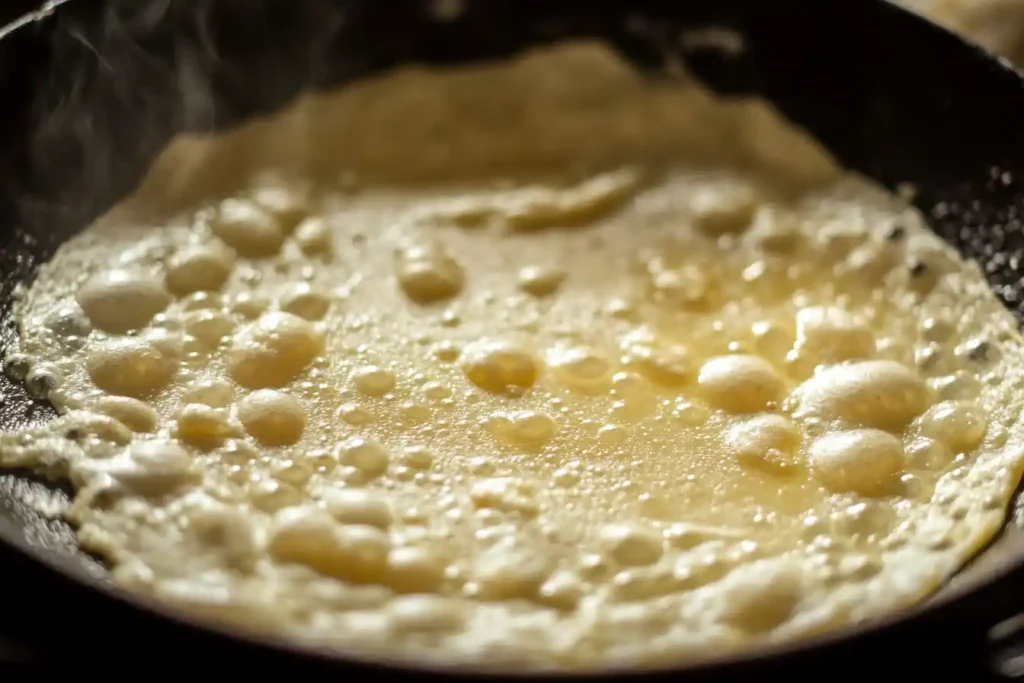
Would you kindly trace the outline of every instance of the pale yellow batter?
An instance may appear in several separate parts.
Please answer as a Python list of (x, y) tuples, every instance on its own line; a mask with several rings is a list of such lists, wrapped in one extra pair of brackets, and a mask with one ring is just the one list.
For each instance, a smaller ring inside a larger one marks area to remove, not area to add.
[(990, 51), (1009, 60), (1019, 67), (1024, 65), (1024, 0), (895, 0), (900, 4), (959, 33)]
[[(21, 346), (5, 367), (68, 414), (51, 425), (0, 443), (1, 461), (68, 475), (81, 491), (70, 511), (84, 545), (110, 558), (117, 581), (199, 616), (371, 656), (404, 656), (516, 670), (676, 664), (760, 642), (788, 640), (904, 608), (936, 588), (998, 530), (1021, 468), (1022, 339), (981, 275), (926, 229), (919, 214), (864, 180), (841, 174), (826, 155), (757, 102), (719, 102), (692, 86), (649, 83), (596, 46), (576, 45), (535, 53), (510, 63), (443, 72), (409, 69), (302, 103), (288, 113), (220, 138), (179, 140), (132, 201), (62, 248), (21, 300)], [(278, 175), (245, 175), (242, 170), (270, 166)]]

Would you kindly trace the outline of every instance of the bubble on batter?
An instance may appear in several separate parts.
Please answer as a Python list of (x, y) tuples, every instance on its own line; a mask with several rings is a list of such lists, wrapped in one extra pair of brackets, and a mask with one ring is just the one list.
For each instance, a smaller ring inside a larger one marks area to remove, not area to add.
[(76, 290), (76, 301), (90, 321), (97, 329), (114, 334), (122, 334), (146, 327), (154, 316), (166, 309), (172, 298), (158, 278), (151, 274), (138, 271), (115, 268), (103, 271), (91, 277)]
[(788, 620), (794, 613), (799, 603), (805, 596), (805, 581), (799, 562), (780, 558), (761, 560), (736, 569), (723, 582), (717, 596), (718, 619), (748, 632), (766, 632)]
[(584, 393), (598, 393), (607, 392), (611, 385), (611, 377), (614, 371), (614, 366), (607, 356), (596, 349), (584, 346), (558, 346), (547, 352), (547, 363), (556, 378), (570, 389)]
[(231, 423), (229, 414), (223, 409), (215, 408), (202, 404), (186, 404), (179, 409), (175, 421), (177, 438), (186, 444), (204, 450), (209, 450), (222, 444), (229, 436), (233, 436), (235, 431)]
[(181, 396), (181, 403), (203, 404), (215, 408), (224, 408), (230, 405), (234, 400), (235, 390), (229, 381), (217, 378), (197, 379), (186, 385)]
[(391, 525), (393, 517), (391, 509), (387, 499), (379, 494), (364, 489), (344, 488), (332, 488), (324, 489), (322, 497), (326, 509), (336, 521), (347, 524), (364, 524), (382, 529), (386, 529)]
[(308, 283), (302, 282), (289, 285), (282, 293), (279, 299), (280, 310), (310, 321), (321, 320), (327, 313), (331, 305), (331, 300), (327, 293)]
[(270, 298), (259, 292), (243, 291), (236, 296), (231, 303), (231, 310), (250, 320), (258, 317), (268, 310), (270, 306)]
[(308, 216), (310, 205), (309, 188), (304, 186), (286, 182), (279, 178), (266, 177), (257, 181), (255, 186), (248, 194), (257, 205), (274, 216), (283, 231), (290, 234)]
[(235, 263), (235, 254), (218, 241), (205, 244), (190, 245), (180, 250), (170, 257), (166, 265), (166, 284), (168, 289), (178, 297), (198, 292), (210, 292), (218, 290), (223, 286), (234, 271)]
[(285, 312), (271, 312), (263, 315), (255, 322), (245, 327), (233, 338), (226, 360), (228, 369), (233, 379), (241, 385), (249, 389), (280, 388), (294, 380), (323, 351), (323, 335), (309, 322)]
[(896, 430), (902, 428), (928, 408), (932, 400), (930, 389), (917, 375), (900, 363), (888, 360), (871, 360), (840, 365), (823, 369), (793, 392), (797, 407), (794, 415), (797, 419), (814, 418), (830, 421), (841, 421), (860, 426)]
[(360, 437), (351, 437), (338, 445), (335, 450), (337, 459), (341, 464), (354, 468), (366, 476), (371, 477), (381, 476), (387, 469), (391, 460), (391, 453), (377, 441)]
[(545, 297), (553, 295), (559, 290), (567, 275), (564, 270), (554, 266), (536, 265), (530, 265), (520, 269), (517, 276), (517, 286), (523, 291), (535, 297)]
[(777, 415), (759, 415), (737, 424), (728, 431), (725, 438), (726, 449), (743, 466), (775, 474), (786, 474), (801, 464), (799, 453), (802, 437), (798, 426), (785, 417)]
[(333, 251), (333, 235), (331, 229), (323, 218), (315, 216), (311, 216), (302, 221), (297, 227), (294, 234), (294, 239), (305, 255), (323, 258), (331, 255)]
[(654, 531), (628, 524), (607, 525), (599, 531), (599, 540), (604, 552), (620, 566), (634, 566), (649, 565), (660, 559), (663, 553), (663, 544), (661, 535)]
[(238, 404), (238, 417), (248, 433), (261, 443), (268, 446), (286, 446), (297, 442), (301, 437), (306, 427), (306, 413), (301, 403), (294, 397), (284, 392), (268, 389), (263, 389), (254, 392), (243, 398)]
[(536, 515), (540, 510), (533, 487), (518, 479), (506, 477), (500, 477), (481, 481), (471, 487), (470, 498), (478, 508), (489, 508), (505, 512), (515, 512), (529, 516)]
[(33, 364), (24, 377), (25, 388), (30, 397), (41, 399), (51, 399), (56, 391), (60, 388), (64, 381), (64, 375), (58, 367), (49, 363)]
[(366, 525), (343, 525), (338, 523), (325, 511), (313, 506), (286, 507), (275, 514), (269, 537), (268, 549), (272, 556), (281, 561), (306, 566), (323, 575), (358, 583), (375, 582), (385, 571), (390, 545), (387, 535), (378, 528)]
[(145, 495), (163, 495), (184, 487), (192, 486), (201, 480), (202, 474), (187, 451), (176, 442), (164, 439), (135, 442), (129, 450), (126, 457), (114, 461), (108, 469), (115, 479), (129, 488)]
[(674, 267), (667, 266), (659, 258), (648, 265), (650, 273), (649, 295), (654, 302), (677, 310), (698, 312), (711, 310), (717, 302), (716, 293), (717, 283), (708, 268), (695, 264), (685, 264)]
[(339, 406), (335, 414), (338, 419), (348, 424), (355, 426), (367, 425), (375, 422), (377, 418), (372, 411), (357, 403), (348, 402)]
[(415, 303), (426, 304), (450, 299), (461, 292), (465, 284), (465, 272), (462, 266), (438, 243), (409, 244), (398, 251), (396, 273), (401, 290)]
[(627, 346), (627, 364), (635, 367), (639, 372), (653, 383), (668, 387), (677, 387), (687, 384), (695, 378), (694, 360), (689, 349), (681, 344), (654, 341), (648, 344), (640, 342)]
[(32, 358), (26, 354), (18, 353), (9, 353), (4, 360), (4, 375), (13, 381), (21, 382), (25, 380), (33, 364)]
[(467, 345), (460, 357), (460, 363), (467, 378), (475, 385), (488, 392), (513, 396), (521, 395), (536, 382), (541, 371), (541, 362), (534, 353), (515, 343), (505, 340), (482, 339)]
[(155, 410), (148, 404), (137, 399), (121, 396), (104, 396), (95, 400), (91, 407), (95, 411), (109, 416), (123, 424), (134, 432), (139, 433), (151, 433), (156, 430), (158, 423), (158, 416)]
[(272, 214), (256, 203), (245, 199), (227, 199), (220, 204), (214, 217), (211, 221), (211, 228), (214, 234), (240, 255), (247, 258), (268, 258), (278, 254), (285, 240), (285, 233), (278, 221)]
[(903, 445), (899, 439), (888, 433), (877, 429), (859, 429), (829, 434), (818, 439), (810, 445), (809, 458), (814, 477), (831, 491), (854, 493), (870, 497), (887, 495), (893, 493), (905, 466), (905, 457)]
[(384, 581), (390, 587), (400, 593), (429, 593), (435, 591), (445, 582), (446, 564), (441, 556), (428, 548), (416, 546), (406, 546), (392, 549), (387, 558), (387, 567)]
[(236, 321), (230, 316), (220, 311), (200, 310), (189, 312), (183, 316), (182, 321), (185, 331), (208, 349), (213, 349), (217, 347), (227, 338), (233, 334), (236, 328)]
[(544, 412), (524, 410), (526, 411), (500, 412), (490, 416), (490, 427), (499, 436), (511, 443), (529, 447), (541, 447), (554, 437), (558, 429), (557, 424), (551, 416)]
[(611, 395), (615, 399), (607, 415), (612, 421), (621, 423), (635, 422), (651, 415), (657, 406), (657, 398), (650, 383), (641, 375), (631, 372), (616, 372), (612, 378), (612, 388)]
[(405, 465), (414, 469), (423, 470), (431, 468), (438, 457), (427, 448), (420, 446), (410, 446), (405, 449), (400, 457), (400, 461)]
[(147, 341), (139, 338), (124, 338), (103, 342), (91, 348), (86, 359), (86, 370), (96, 387), (108, 393), (135, 398), (146, 398), (165, 388), (169, 384), (179, 367), (177, 360), (168, 356)]
[(585, 226), (601, 219), (620, 208), (640, 190), (643, 182), (642, 174), (634, 169), (622, 169), (595, 176), (573, 187), (555, 191), (537, 188), (530, 188), (512, 195), (503, 203), (501, 214), (510, 232), (532, 232), (554, 228)]
[(59, 342), (69, 348), (76, 349), (82, 348), (93, 329), (92, 324), (79, 306), (74, 302), (54, 308), (48, 313), (43, 321), (45, 326), (52, 331)]
[(396, 385), (396, 377), (394, 372), (376, 366), (368, 365), (354, 369), (350, 377), (350, 381), (361, 394), (372, 397), (381, 397), (392, 391)]
[(986, 433), (988, 422), (984, 412), (980, 407), (970, 402), (954, 401), (944, 401), (933, 406), (919, 418), (919, 430), (922, 436), (928, 437), (942, 443), (956, 453), (968, 452), (978, 447), (982, 442)]
[(875, 340), (870, 330), (859, 320), (847, 311), (837, 307), (813, 307), (800, 310), (797, 315), (797, 336), (794, 348), (794, 352), (797, 358), (806, 359), (815, 365), (832, 363), (869, 357), (875, 351)]
[(728, 355), (710, 359), (701, 367), (698, 382), (702, 393), (711, 404), (730, 413), (748, 413), (761, 411), (778, 402), (783, 398), (785, 391), (784, 382), (775, 369), (761, 357), (746, 355)]
[(704, 188), (693, 197), (691, 206), (694, 224), (697, 230), (709, 236), (716, 237), (727, 234), (742, 232), (749, 228), (758, 205), (758, 195), (753, 187), (743, 184), (725, 184)]

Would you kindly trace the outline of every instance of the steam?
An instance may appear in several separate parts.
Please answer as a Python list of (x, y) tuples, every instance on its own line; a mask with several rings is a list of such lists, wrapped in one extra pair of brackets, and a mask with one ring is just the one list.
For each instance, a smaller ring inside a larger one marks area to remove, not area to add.
[[(270, 112), (292, 99), (305, 86), (325, 80), (346, 21), (350, 3), (339, 0), (305, 0), (293, 3), (271, 0), (115, 0), (105, 3), (51, 1), (39, 14), (51, 14), (39, 27), (22, 27), (22, 32), (38, 29), (46, 34), (44, 52), (33, 65), (35, 81), (25, 88), (28, 98), (20, 155), (4, 189), (26, 227), (36, 232), (89, 220), (133, 188), (151, 162), (172, 136), (182, 132), (200, 133), (229, 126), (250, 114)], [(189, 161), (198, 168), (204, 161), (199, 158)], [(180, 172), (184, 177), (196, 169), (184, 168)]]

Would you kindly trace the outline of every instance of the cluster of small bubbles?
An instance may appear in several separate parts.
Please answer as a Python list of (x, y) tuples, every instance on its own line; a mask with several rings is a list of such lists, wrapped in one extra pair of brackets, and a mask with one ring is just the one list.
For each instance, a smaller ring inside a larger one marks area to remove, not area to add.
[(554, 419), (545, 412), (525, 410), (508, 413), (498, 413), (490, 417), (490, 428), (499, 436), (513, 443), (524, 446), (533, 447), (543, 446), (554, 437), (557, 431), (557, 425)]
[(547, 358), (548, 364), (559, 380), (565, 383), (570, 389), (586, 393), (608, 391), (615, 366), (606, 357), (595, 349), (583, 346), (571, 346), (569, 347), (556, 347), (549, 352)]
[(413, 401), (403, 401), (398, 408), (400, 425), (407, 428), (423, 425), (429, 421), (432, 413), (429, 407), (421, 403)]
[(624, 347), (625, 355), (624, 359), (629, 366), (635, 367), (637, 371), (653, 383), (668, 387), (679, 387), (689, 382), (693, 377), (693, 363), (689, 349), (685, 345), (674, 343), (662, 343), (650, 338), (627, 338)]
[(355, 426), (360, 426), (373, 423), (376, 419), (372, 412), (360, 404), (351, 402), (347, 402), (339, 406), (335, 414), (338, 419), (348, 424)]
[(450, 388), (440, 382), (434, 381), (428, 381), (423, 384), (421, 388), (423, 395), (432, 400), (441, 401), (450, 397), (452, 392)]
[(785, 474), (801, 464), (797, 454), (801, 444), (802, 436), (797, 426), (790, 420), (781, 416), (768, 414), (755, 416), (743, 422), (737, 423), (726, 433), (725, 446), (733, 457), (744, 466), (776, 474)]
[(216, 408), (223, 408), (229, 406), (234, 398), (235, 390), (229, 382), (218, 378), (197, 379), (186, 385), (181, 397), (182, 403), (193, 403), (202, 404)]
[(44, 320), (44, 325), (55, 334), (61, 343), (73, 349), (81, 349), (92, 331), (92, 325), (81, 309), (77, 304), (71, 303), (66, 305), (55, 308), (47, 314)]
[(684, 397), (679, 397), (672, 404), (671, 415), (677, 424), (686, 427), (698, 427), (706, 424), (710, 416), (710, 411), (704, 406), (694, 402)]
[(676, 310), (695, 311), (706, 311), (712, 306), (715, 284), (707, 269), (695, 264), (687, 264), (672, 268), (667, 267), (658, 259), (647, 265), (651, 271), (650, 296), (654, 302)]

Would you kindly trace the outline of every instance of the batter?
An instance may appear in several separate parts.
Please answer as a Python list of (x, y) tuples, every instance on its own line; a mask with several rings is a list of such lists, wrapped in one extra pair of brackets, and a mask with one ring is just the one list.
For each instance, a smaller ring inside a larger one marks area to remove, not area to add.
[(20, 300), (21, 338), (5, 369), (65, 414), (48, 426), (2, 439), (0, 461), (69, 478), (80, 492), (69, 511), (83, 546), (108, 558), (117, 582), (198, 617), (355, 653), (509, 670), (663, 666), (848, 625), (915, 603), (935, 589), (997, 532), (1024, 462), (1019, 428), (1024, 352), (1015, 320), (994, 297), (976, 264), (965, 263), (926, 228), (920, 214), (863, 179), (843, 173), (822, 150), (757, 101), (718, 101), (693, 85), (648, 82), (598, 45), (577, 44), (535, 52), (506, 63), (445, 71), (410, 68), (304, 101), (288, 112), (220, 137), (178, 140), (134, 198), (63, 247)]

